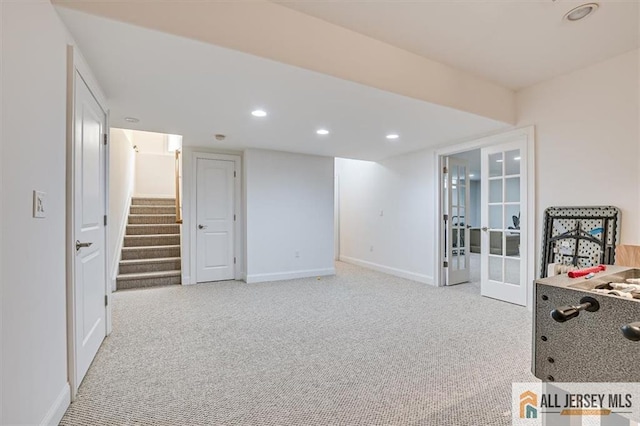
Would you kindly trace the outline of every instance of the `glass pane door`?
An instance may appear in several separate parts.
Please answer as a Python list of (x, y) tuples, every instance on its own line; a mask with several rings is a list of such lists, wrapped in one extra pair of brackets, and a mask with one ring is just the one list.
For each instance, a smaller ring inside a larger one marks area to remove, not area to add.
[(483, 228), (481, 256), (482, 268), (481, 291), (483, 295), (517, 304), (526, 305), (526, 245), (525, 241), (526, 233), (522, 225), (526, 223), (526, 178), (526, 160), (524, 154), (526, 150), (525, 141), (484, 148), (482, 152), (482, 220)]
[(469, 281), (470, 274), (469, 255), (470, 243), (469, 239), (468, 220), (469, 191), (468, 162), (457, 158), (446, 157), (445, 192), (445, 213), (447, 217), (447, 222), (445, 239), (446, 243), (446, 285), (453, 285)]

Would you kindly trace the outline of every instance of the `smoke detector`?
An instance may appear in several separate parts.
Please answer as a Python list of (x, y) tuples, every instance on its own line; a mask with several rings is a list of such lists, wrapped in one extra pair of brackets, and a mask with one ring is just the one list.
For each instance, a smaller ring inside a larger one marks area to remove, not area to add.
[(216, 133), (215, 138), (217, 141), (221, 141), (225, 140), (226, 136), (227, 135), (221, 134), (217, 134)]

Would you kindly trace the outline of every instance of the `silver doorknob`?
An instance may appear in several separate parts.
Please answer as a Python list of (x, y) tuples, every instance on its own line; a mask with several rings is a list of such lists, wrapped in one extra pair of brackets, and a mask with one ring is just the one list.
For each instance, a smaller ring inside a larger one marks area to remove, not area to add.
[(205, 229), (208, 227), (205, 225), (199, 224), (198, 227), (198, 229)]
[(78, 251), (82, 248), (86, 248), (91, 246), (92, 244), (92, 242), (88, 242), (82, 243), (80, 241), (76, 240), (75, 245), (76, 251)]
[(481, 231), (486, 231), (484, 232), (488, 231), (489, 228), (485, 226), (485, 227), (480, 228), (483, 230)]

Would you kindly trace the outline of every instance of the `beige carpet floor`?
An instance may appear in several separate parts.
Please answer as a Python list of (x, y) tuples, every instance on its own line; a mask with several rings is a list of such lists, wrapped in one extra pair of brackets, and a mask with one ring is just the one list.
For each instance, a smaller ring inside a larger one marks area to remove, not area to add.
[(511, 425), (510, 402), (512, 381), (535, 381), (530, 372), (531, 314), (524, 308), (479, 296), (476, 284), (437, 288), (338, 262), (336, 277), (254, 284), (228, 282), (123, 291), (113, 296), (113, 332), (105, 341), (79, 390), (79, 396), (60, 423), (64, 425), (445, 425)]

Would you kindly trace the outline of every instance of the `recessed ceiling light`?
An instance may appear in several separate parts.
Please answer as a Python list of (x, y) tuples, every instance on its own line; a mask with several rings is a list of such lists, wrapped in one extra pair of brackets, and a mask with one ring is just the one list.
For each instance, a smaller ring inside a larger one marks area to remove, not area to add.
[(328, 135), (330, 132), (326, 129), (319, 129), (315, 132), (319, 135)]
[(266, 111), (262, 110), (255, 110), (251, 112), (252, 115), (256, 117), (266, 117), (267, 115)]
[(598, 9), (599, 5), (596, 3), (588, 3), (577, 7), (571, 10), (566, 14), (565, 14), (563, 19), (572, 22), (578, 21), (583, 19), (590, 15)]
[(521, 160), (521, 157), (519, 156), (512, 158), (517, 161)]
[(399, 138), (399, 135), (397, 134), (388, 134), (387, 133), (386, 138), (390, 140), (394, 140)]
[(124, 120), (131, 123), (138, 123), (140, 120), (138, 118), (132, 117), (124, 117)]

